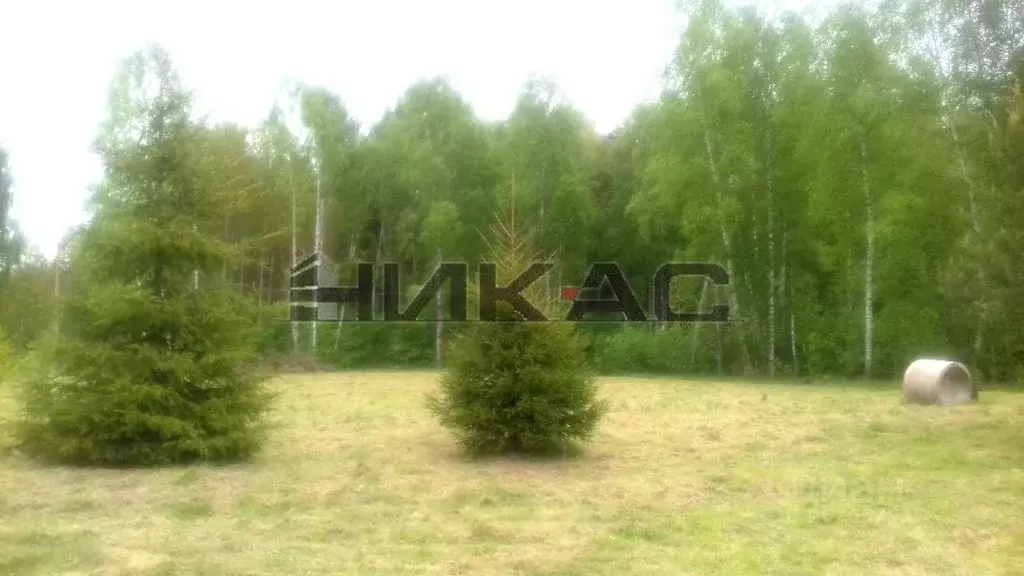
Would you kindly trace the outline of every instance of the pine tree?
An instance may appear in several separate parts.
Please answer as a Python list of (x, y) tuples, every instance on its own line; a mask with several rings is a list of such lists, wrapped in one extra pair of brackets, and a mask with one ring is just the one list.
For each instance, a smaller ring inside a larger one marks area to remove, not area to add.
[[(527, 322), (507, 303), (498, 302), (495, 321), (478, 321), (454, 339), (447, 354), (447, 371), (440, 384), (440, 394), (429, 397), (429, 406), (444, 427), (452, 431), (459, 443), (471, 453), (565, 453), (591, 437), (605, 411), (605, 403), (598, 399), (594, 378), (585, 356), (585, 341), (572, 324), (558, 322)], [(498, 283), (505, 286), (536, 260), (531, 248), (531, 236), (517, 229), (513, 207), (508, 219), (493, 226), (489, 261), (495, 263)], [(552, 321), (555, 304), (537, 282), (522, 292), (528, 301)], [(469, 292), (478, 297), (478, 290)]]
[[(127, 138), (110, 131), (99, 147), (106, 161), (107, 179), (94, 199), (97, 211), (72, 254), (75, 282), (62, 309), (60, 330), (46, 346), (45, 363), (52, 367), (24, 386), (26, 415), (20, 426), (23, 450), (42, 458), (71, 463), (111, 465), (147, 465), (237, 459), (256, 453), (261, 443), (261, 417), (269, 401), (258, 377), (245, 369), (254, 352), (254, 325), (245, 315), (253, 304), (217, 284), (220, 265), (233, 251), (213, 231), (222, 195), (212, 188), (201, 126), (190, 119), (190, 96), (179, 88), (166, 56), (158, 51), (150, 55), (158, 81), (157, 95), (146, 97), (128, 123), (140, 132)], [(137, 58), (134, 63), (145, 71), (145, 60)]]

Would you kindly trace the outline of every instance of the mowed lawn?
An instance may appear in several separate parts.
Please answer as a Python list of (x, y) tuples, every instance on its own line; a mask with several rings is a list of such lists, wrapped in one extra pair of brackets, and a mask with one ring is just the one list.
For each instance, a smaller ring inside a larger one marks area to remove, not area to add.
[[(586, 455), (570, 461), (466, 460), (424, 407), (424, 397), (437, 383), (435, 372), (321, 374), (280, 377), (272, 385), (281, 392), (273, 416), (277, 428), (261, 459), (249, 465), (223, 468), (196, 467), (143, 471), (84, 470), (38, 467), (10, 450), (10, 436), (0, 436), (0, 574), (242, 575), (341, 574), (724, 575), (987, 575), (1024, 573), (1024, 395), (983, 391), (979, 404), (949, 409), (902, 406), (896, 384), (892, 389), (604, 377), (599, 383), (612, 408)], [(0, 392), (0, 435), (16, 405)]]

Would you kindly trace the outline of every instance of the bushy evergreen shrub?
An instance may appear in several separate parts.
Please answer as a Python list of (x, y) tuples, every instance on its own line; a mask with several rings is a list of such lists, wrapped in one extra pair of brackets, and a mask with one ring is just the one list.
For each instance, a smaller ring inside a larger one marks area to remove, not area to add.
[[(464, 448), (473, 453), (541, 453), (564, 452), (590, 439), (606, 409), (604, 402), (598, 399), (594, 377), (586, 358), (586, 342), (573, 325), (559, 322), (526, 322), (508, 305), (500, 302), (497, 307), (498, 321), (476, 322), (460, 333), (449, 346), (439, 393), (429, 398), (430, 408)], [(498, 280), (502, 285), (510, 282), (533, 261), (527, 236), (518, 232), (513, 217), (510, 224), (496, 227), (491, 260), (498, 264)], [(524, 291), (529, 301), (550, 319), (558, 317), (553, 304), (538, 288)]]
[(258, 375), (248, 369), (254, 363), (252, 329), (234, 315), (242, 299), (227, 292), (159, 299), (130, 287), (105, 286), (73, 299), (64, 311), (69, 327), (40, 351), (39, 366), (23, 387), (26, 416), (20, 427), (24, 450), (44, 459), (71, 463), (110, 465), (147, 465), (240, 459), (258, 451), (262, 437), (261, 418), (268, 401)]
[[(61, 462), (108, 465), (148, 465), (194, 461), (232, 460), (247, 457), (260, 449), (263, 417), (269, 399), (253, 369), (258, 338), (251, 312), (256, 303), (219, 284), (221, 264), (235, 252), (217, 236), (219, 197), (204, 152), (203, 127), (189, 119), (189, 96), (178, 87), (163, 53), (154, 54), (159, 91), (137, 112), (141, 135), (123, 138), (113, 128), (99, 145), (107, 166), (107, 179), (95, 197), (96, 213), (71, 255), (76, 283), (60, 312), (59, 329), (37, 352), (35, 376), (24, 385), (25, 417), (19, 428), (23, 450), (38, 457)], [(126, 72), (124, 80), (143, 76)]]

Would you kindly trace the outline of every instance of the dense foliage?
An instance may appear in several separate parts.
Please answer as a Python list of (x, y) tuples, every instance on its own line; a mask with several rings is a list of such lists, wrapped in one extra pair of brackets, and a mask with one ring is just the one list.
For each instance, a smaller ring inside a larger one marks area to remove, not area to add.
[[(585, 343), (571, 323), (529, 322), (504, 301), (496, 305), (496, 320), (474, 323), (451, 343), (438, 395), (430, 397), (430, 406), (445, 427), (452, 431), (461, 445), (472, 453), (557, 453), (572, 449), (591, 437), (605, 409), (604, 404), (598, 399), (594, 376), (585, 356)], [(493, 228), (491, 262), (495, 263), (499, 284), (504, 285), (513, 281), (533, 263), (542, 260), (530, 249), (530, 236), (519, 232), (512, 217), (508, 222)], [(544, 300), (544, 292), (531, 286), (523, 292), (530, 304), (549, 317), (558, 307)]]
[[(247, 312), (253, 305), (249, 298), (218, 286), (216, 266), (231, 257), (231, 248), (209, 230), (222, 202), (206, 165), (211, 154), (202, 140), (202, 130), (189, 119), (189, 95), (180, 89), (163, 53), (156, 50), (131, 60), (123, 78), (129, 90), (117, 91), (107, 132), (100, 138), (99, 149), (106, 162), (107, 181), (97, 192), (95, 217), (80, 237), (73, 254), (77, 279), (60, 312), (60, 330), (39, 354), (44, 363), (24, 387), (27, 417), (22, 424), (23, 448), (30, 453), (55, 460), (89, 464), (142, 465), (244, 458), (259, 450), (261, 438), (261, 416), (268, 402), (258, 377), (245, 365), (254, 361), (255, 325)], [(130, 103), (138, 103), (134, 124), (122, 123), (118, 115)], [(156, 80), (156, 93), (140, 93), (146, 86), (137, 80), (149, 76)]]
[(13, 180), (9, 172), (6, 152), (0, 147), (0, 381), (2, 381), (12, 360), (12, 347), (7, 333), (13, 323), (4, 321), (6, 310), (8, 288), (11, 281), (12, 273), (17, 269), (20, 262), (23, 250), (23, 244), (22, 239), (10, 214), (13, 202), (12, 190), (13, 186)]
[[(215, 279), (260, 303), (283, 303), (297, 251), (321, 250), (340, 265), (340, 282), (352, 284), (355, 262), (400, 262), (405, 286), (422, 284), (440, 260), (479, 263), (487, 250), (478, 233), (502, 203), (504, 182), (517, 179), (517, 210), (534, 226), (539, 250), (560, 256), (560, 266), (541, 283), (554, 296), (560, 286), (579, 284), (591, 262), (618, 261), (643, 302), (657, 264), (669, 260), (714, 261), (730, 268), (733, 284), (712, 290), (695, 282), (677, 281), (676, 309), (727, 302), (738, 322), (725, 325), (638, 326), (588, 325), (588, 354), (600, 370), (770, 375), (893, 377), (915, 357), (940, 354), (964, 361), (986, 380), (1016, 380), (1024, 367), (1024, 280), (1019, 273), (1024, 241), (1017, 224), (1024, 209), (1020, 80), (1024, 77), (1024, 4), (1019, 0), (889, 0), (872, 9), (842, 6), (819, 22), (793, 15), (774, 18), (707, 0), (686, 3), (689, 16), (661, 99), (642, 106), (612, 134), (598, 134), (549, 82), (530, 81), (506, 122), (482, 122), (452, 86), (440, 79), (418, 82), (364, 135), (345, 110), (343, 96), (302, 84), (257, 127), (209, 126), (193, 118), (195, 146), (208, 151), (203, 168), (208, 188), (222, 196), (202, 233), (240, 252), (242, 259), (221, 261), (219, 273), (204, 268), (204, 287)], [(442, 360), (444, 345), (465, 328), (456, 324), (357, 324), (350, 305), (342, 322), (281, 325), (259, 311), (265, 349), (311, 354), (338, 366), (431, 366)], [(30, 299), (28, 286), (43, 283), (43, 269), (31, 258), (16, 266), (0, 311), (0, 323), (20, 350), (48, 325), (49, 296)], [(88, 263), (73, 256), (77, 236), (69, 235), (67, 254), (47, 269), (56, 293), (83, 280)], [(119, 126), (134, 126), (146, 116), (128, 99), (118, 111)], [(5, 303), (15, 297), (30, 304), (12, 308)]]

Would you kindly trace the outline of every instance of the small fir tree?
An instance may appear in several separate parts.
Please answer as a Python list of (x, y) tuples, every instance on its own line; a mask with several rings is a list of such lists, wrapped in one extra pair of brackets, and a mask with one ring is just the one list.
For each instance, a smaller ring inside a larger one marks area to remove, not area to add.
[[(164, 54), (152, 53), (158, 90), (135, 110), (115, 98), (112, 124), (135, 126), (142, 134), (125, 138), (113, 126), (99, 146), (107, 165), (107, 179), (95, 197), (96, 213), (77, 244), (72, 259), (75, 281), (61, 310), (59, 329), (40, 350), (48, 367), (24, 386), (26, 415), (20, 427), (23, 450), (39, 457), (69, 463), (109, 465), (147, 465), (237, 459), (254, 454), (261, 445), (262, 417), (269, 401), (258, 376), (245, 369), (255, 354), (254, 325), (246, 316), (253, 302), (217, 284), (219, 263), (232, 256), (232, 249), (212, 232), (220, 194), (211, 188), (201, 127), (189, 118), (189, 95), (181, 90)], [(145, 59), (137, 58), (134, 78), (145, 77)], [(122, 84), (134, 76), (126, 71)]]
[[(451, 342), (446, 358), (447, 370), (441, 381), (439, 394), (428, 397), (429, 406), (444, 427), (452, 432), (461, 446), (474, 454), (529, 453), (565, 453), (591, 438), (605, 409), (605, 403), (598, 399), (594, 376), (586, 361), (584, 337), (571, 324), (560, 322), (527, 322), (509, 305), (500, 301), (496, 307), (497, 321), (475, 323)], [(489, 244), (492, 262), (496, 264), (499, 286), (511, 282), (534, 262), (536, 254), (530, 247), (530, 236), (516, 228), (514, 207), (508, 219), (494, 226)], [(556, 302), (535, 283), (522, 292), (528, 301), (550, 320), (556, 320)], [(470, 290), (471, 297), (478, 298), (478, 290)]]

